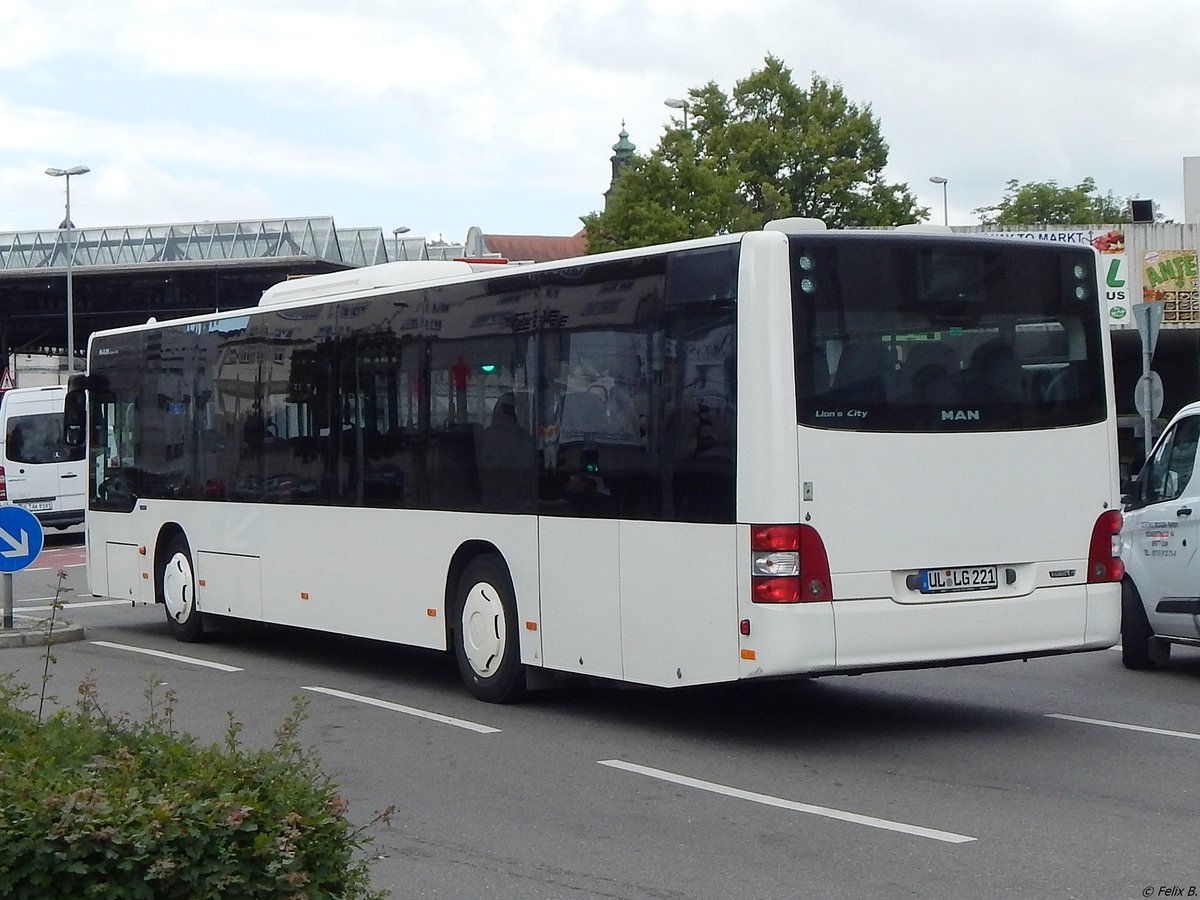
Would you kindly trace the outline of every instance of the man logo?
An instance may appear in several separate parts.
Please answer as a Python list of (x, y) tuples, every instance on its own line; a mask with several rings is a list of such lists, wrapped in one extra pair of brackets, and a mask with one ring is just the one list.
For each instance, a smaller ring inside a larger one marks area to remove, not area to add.
[(941, 421), (979, 421), (981, 417), (978, 409), (970, 410), (941, 410)]

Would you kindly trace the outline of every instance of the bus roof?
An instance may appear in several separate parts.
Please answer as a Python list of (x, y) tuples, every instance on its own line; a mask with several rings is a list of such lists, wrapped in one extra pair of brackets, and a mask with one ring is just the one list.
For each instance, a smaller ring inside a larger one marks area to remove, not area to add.
[(448, 261), (426, 260), (388, 263), (355, 269), (289, 279), (274, 285), (264, 291), (258, 305), (265, 306), (354, 293), (379, 288), (384, 288), (446, 279), (473, 273), (477, 269), (466, 261)]

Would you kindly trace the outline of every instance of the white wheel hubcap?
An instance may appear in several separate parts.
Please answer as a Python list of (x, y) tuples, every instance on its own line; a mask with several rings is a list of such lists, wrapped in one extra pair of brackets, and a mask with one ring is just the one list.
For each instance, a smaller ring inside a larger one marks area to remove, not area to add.
[(194, 606), (194, 581), (190, 561), (184, 553), (175, 553), (165, 565), (163, 577), (163, 596), (168, 615), (177, 622), (186, 621), (190, 615)]
[(475, 673), (482, 677), (488, 677), (494, 675), (502, 660), (506, 639), (506, 625), (503, 608), (498, 591), (490, 584), (482, 582), (474, 585), (465, 598), (461, 622), (463, 647), (468, 661)]

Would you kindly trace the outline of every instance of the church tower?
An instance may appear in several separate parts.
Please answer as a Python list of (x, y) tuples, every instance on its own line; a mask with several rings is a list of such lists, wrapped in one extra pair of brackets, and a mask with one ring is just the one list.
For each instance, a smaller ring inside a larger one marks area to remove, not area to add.
[(609, 188), (604, 194), (606, 207), (610, 195), (615, 186), (618, 177), (622, 169), (633, 156), (636, 146), (629, 139), (628, 133), (625, 129), (625, 124), (623, 120), (618, 142), (612, 146), (614, 154), (610, 159), (612, 167), (612, 174)]

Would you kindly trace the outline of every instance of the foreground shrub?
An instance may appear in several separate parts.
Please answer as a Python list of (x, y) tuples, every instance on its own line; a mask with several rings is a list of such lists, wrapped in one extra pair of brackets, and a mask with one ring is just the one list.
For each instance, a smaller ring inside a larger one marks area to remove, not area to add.
[(78, 710), (60, 712), (43, 722), (19, 706), (26, 693), (0, 678), (0, 897), (39, 900), (50, 898), (331, 898), (373, 898), (364, 851), (370, 840), (346, 819), (346, 805), (315, 760), (298, 744), (296, 732), (305, 715), (302, 699), (278, 730), (272, 748), (248, 751), (237, 744), (238, 725), (231, 720), (224, 746), (206, 745), (173, 731), (170, 706), (164, 714), (153, 709), (147, 721), (112, 720), (100, 713), (91, 685), (83, 685)]

